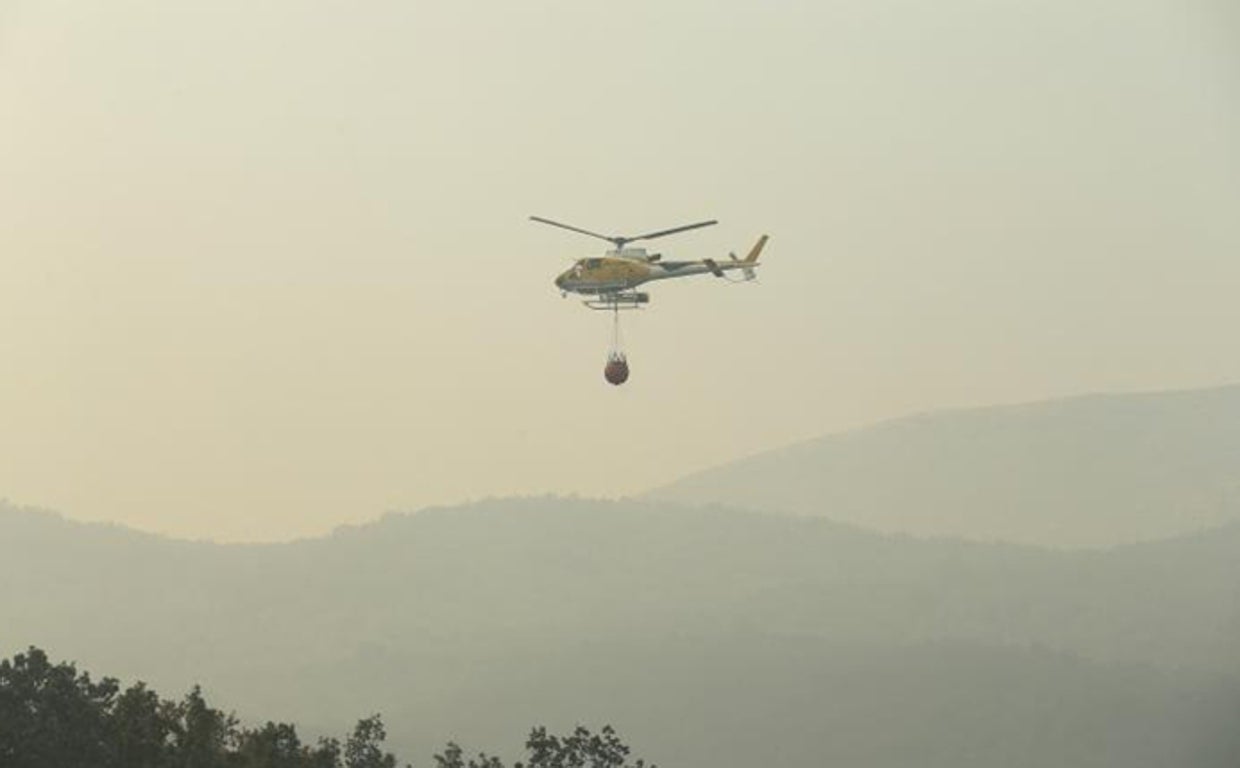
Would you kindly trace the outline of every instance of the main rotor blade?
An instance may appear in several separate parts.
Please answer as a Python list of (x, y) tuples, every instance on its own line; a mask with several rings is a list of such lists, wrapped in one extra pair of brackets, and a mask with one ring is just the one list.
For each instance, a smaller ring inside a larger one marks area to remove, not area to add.
[(590, 236), (614, 243), (617, 238), (610, 237), (577, 227), (536, 216), (530, 216), (529, 218), (534, 221), (565, 229), (571, 231)]
[(682, 226), (632, 237), (624, 238), (627, 242), (652, 239), (672, 234), (713, 225), (719, 223), (715, 220), (710, 220)]

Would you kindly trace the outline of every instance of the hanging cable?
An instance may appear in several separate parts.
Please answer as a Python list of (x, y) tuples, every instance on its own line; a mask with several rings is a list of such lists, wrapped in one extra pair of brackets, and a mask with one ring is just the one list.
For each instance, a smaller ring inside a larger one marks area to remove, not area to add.
[(609, 353), (610, 358), (624, 358), (623, 345), (623, 340), (620, 322), (620, 312), (618, 306), (613, 308), (613, 324), (611, 342)]

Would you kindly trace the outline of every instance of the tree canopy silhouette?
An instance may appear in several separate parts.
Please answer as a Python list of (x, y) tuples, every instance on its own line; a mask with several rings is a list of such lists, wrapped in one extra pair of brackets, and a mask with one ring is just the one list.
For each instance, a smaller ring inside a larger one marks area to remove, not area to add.
[[(179, 701), (165, 700), (140, 681), (122, 691), (117, 680), (105, 677), (97, 682), (68, 662), (53, 663), (42, 649), (34, 647), (0, 662), (0, 765), (4, 768), (397, 768), (397, 757), (383, 749), (387, 729), (378, 713), (359, 720), (344, 741), (322, 737), (313, 745), (303, 744), (293, 724), (269, 722), (259, 727), (243, 727), (235, 715), (212, 707), (197, 685)], [(656, 768), (641, 761), (628, 763), (629, 748), (608, 725), (597, 734), (581, 726), (568, 736), (554, 736), (541, 727), (533, 728), (526, 744), (528, 762), (515, 762), (512, 768)], [(450, 742), (441, 754), (435, 755), (436, 768), (506, 768), (500, 758), (482, 753), (468, 760), (460, 746)]]

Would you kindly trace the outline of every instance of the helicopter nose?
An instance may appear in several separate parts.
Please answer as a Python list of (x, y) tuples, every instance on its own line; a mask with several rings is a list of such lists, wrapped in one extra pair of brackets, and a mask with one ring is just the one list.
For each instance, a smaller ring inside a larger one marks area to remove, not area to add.
[(557, 288), (564, 290), (564, 284), (566, 280), (566, 277), (563, 273), (555, 278), (554, 282)]

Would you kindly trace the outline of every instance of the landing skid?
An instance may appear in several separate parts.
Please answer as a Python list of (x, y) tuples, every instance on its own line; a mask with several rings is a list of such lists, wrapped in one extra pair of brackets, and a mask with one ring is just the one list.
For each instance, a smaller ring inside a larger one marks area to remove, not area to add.
[(595, 310), (610, 310), (614, 311), (625, 310), (643, 309), (645, 304), (649, 304), (649, 294), (642, 292), (621, 293), (604, 294), (581, 302), (589, 308)]

